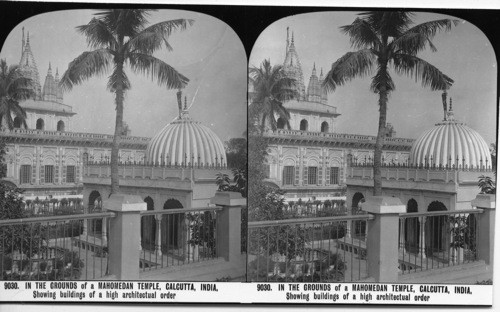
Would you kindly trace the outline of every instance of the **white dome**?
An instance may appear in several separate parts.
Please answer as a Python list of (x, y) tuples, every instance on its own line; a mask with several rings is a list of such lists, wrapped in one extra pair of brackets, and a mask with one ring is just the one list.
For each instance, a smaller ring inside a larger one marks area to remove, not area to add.
[(413, 144), (410, 154), (410, 164), (415, 166), (424, 165), (450, 167), (486, 167), (491, 168), (491, 158), (488, 145), (478, 133), (464, 124), (453, 120), (449, 120), (437, 124), (432, 128), (424, 132)]
[(167, 125), (153, 137), (148, 145), (146, 152), (146, 161), (150, 163), (163, 165), (194, 166), (226, 166), (226, 156), (223, 143), (213, 131), (188, 117), (185, 111), (182, 118), (178, 119)]

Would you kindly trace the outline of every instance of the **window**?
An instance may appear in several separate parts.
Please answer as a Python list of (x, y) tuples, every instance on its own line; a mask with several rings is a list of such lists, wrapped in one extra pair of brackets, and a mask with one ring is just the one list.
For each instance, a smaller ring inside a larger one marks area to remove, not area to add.
[(40, 120), (39, 118), (36, 122), (36, 129), (39, 130), (44, 130), (44, 120), (40, 118)]
[(294, 166), (284, 166), (283, 173), (283, 185), (293, 185), (295, 170)]
[(317, 167), (308, 167), (308, 184), (317, 184)]
[(82, 159), (83, 157), (83, 164), (86, 165), (87, 165), (89, 160), (89, 156), (88, 153), (83, 153)]
[(75, 166), (67, 166), (66, 169), (66, 182), (69, 183), (74, 183), (75, 181)]
[(300, 126), (300, 130), (303, 131), (307, 131), (308, 129), (308, 124), (307, 120), (303, 119), (302, 121), (301, 119)]
[(321, 126), (321, 132), (325, 133), (329, 132), (329, 125), (326, 121), (322, 123)]
[(31, 183), (31, 177), (32, 173), (31, 169), (31, 165), (21, 165), (20, 170), (20, 184), (26, 184)]
[(270, 178), (270, 170), (271, 172), (270, 165), (268, 164), (263, 165), (265, 166), (265, 178)]
[(331, 167), (330, 170), (330, 184), (337, 185), (339, 184), (339, 167)]
[(44, 178), (45, 183), (54, 183), (54, 166), (52, 165), (45, 165), (45, 180)]
[(15, 117), (14, 120), (14, 128), (21, 128), (21, 127), (23, 123), (20, 117)]
[(284, 129), (286, 124), (285, 120), (284, 119), (280, 117), (279, 119), (278, 117), (277, 124), (277, 128), (280, 129)]
[(61, 119), (57, 124), (57, 131), (65, 132), (63, 131), (65, 131), (65, 125), (63, 121)]

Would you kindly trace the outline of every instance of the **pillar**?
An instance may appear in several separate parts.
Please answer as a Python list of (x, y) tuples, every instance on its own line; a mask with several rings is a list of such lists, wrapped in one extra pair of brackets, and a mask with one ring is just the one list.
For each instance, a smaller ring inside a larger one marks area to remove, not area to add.
[(211, 203), (224, 208), (222, 210), (217, 212), (217, 230), (216, 237), (218, 256), (220, 257), (224, 257), (226, 261), (232, 262), (237, 261), (241, 258), (241, 207), (246, 204), (246, 199), (242, 198), (241, 194), (236, 192), (216, 192), (215, 196), (211, 199)]
[(475, 199), (471, 202), (472, 206), (483, 209), (483, 213), (476, 215), (478, 220), (476, 238), (477, 236), (477, 255), (479, 260), (484, 260), (487, 265), (493, 265), (494, 261), (494, 250), (495, 214), (496, 206), (495, 201), (497, 197), (493, 194), (478, 194)]
[(360, 204), (363, 210), (373, 215), (374, 219), (368, 221), (368, 234), (366, 242), (367, 250), (367, 262), (369, 276), (374, 278), (376, 282), (397, 282), (398, 278), (398, 246), (399, 214), (406, 212), (406, 207), (401, 202), (399, 198), (382, 196), (367, 197), (365, 202)]
[(109, 252), (110, 274), (115, 276), (119, 280), (135, 280), (139, 279), (139, 266), (140, 248), (137, 247), (140, 245), (140, 211), (147, 211), (147, 205), (138, 195), (112, 194), (108, 199), (104, 200), (103, 205), (107, 211), (115, 212), (116, 216), (110, 219), (109, 238)]
[(155, 243), (155, 250), (156, 254), (160, 256), (162, 255), (161, 246), (161, 224), (162, 216), (164, 215), (158, 214), (154, 215), (154, 217), (156, 224)]

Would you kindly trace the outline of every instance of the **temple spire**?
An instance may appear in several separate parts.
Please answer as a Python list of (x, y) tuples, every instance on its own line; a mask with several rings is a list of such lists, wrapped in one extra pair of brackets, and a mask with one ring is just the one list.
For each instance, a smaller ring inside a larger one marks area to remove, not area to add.
[(22, 53), (24, 50), (25, 44), (25, 40), (24, 27), (22, 27)]

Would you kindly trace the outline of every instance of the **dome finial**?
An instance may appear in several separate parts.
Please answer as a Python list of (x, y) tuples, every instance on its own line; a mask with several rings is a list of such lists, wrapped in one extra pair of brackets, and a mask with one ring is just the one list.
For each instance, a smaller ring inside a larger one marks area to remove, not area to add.
[(179, 116), (178, 114), (178, 119), (181, 119), (182, 103), (182, 90), (180, 89), (178, 89), (177, 94), (178, 110)]
[(448, 120), (447, 119), (447, 93), (446, 89), (444, 89), (442, 95), (442, 101), (444, 113), (444, 121)]

